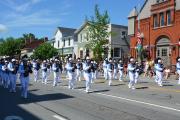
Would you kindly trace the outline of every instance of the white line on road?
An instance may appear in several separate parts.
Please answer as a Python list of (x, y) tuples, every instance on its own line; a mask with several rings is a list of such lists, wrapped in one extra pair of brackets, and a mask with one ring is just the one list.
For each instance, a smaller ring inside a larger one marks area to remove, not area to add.
[(58, 115), (53, 115), (53, 117), (59, 120), (68, 120), (66, 119), (65, 118)]
[(142, 104), (152, 106), (161, 108), (174, 111), (179, 112), (180, 112), (180, 110), (178, 109), (173, 108), (159, 105), (146, 102), (139, 101), (131, 99), (120, 97), (106, 94), (100, 93), (95, 93), (97, 94), (110, 97), (115, 98), (116, 98), (128, 101)]
[[(158, 108), (162, 108), (168, 110), (177, 111), (175, 112), (180, 112), (180, 109), (173, 108), (165, 106), (155, 104), (141, 101), (136, 100), (122, 97), (110, 95), (101, 93), (94, 93), (96, 94), (110, 97), (114, 98), (118, 98), (119, 99), (128, 101), (137, 103), (146, 105), (153, 106)], [(80, 89), (77, 90), (81, 91), (85, 91), (86, 90)]]

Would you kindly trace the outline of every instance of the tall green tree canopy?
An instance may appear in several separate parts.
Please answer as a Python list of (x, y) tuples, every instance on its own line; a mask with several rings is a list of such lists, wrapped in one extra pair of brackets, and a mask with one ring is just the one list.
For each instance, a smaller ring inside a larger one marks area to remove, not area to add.
[(58, 53), (57, 49), (56, 49), (52, 46), (50, 46), (52, 45), (48, 43), (45, 43), (41, 44), (38, 48), (37, 47), (33, 53), (32, 58), (37, 59), (45, 60), (46, 59), (52, 58), (52, 57), (57, 55)]
[(110, 19), (107, 11), (103, 12), (105, 13), (100, 13), (98, 5), (96, 5), (95, 8), (95, 16), (90, 18), (92, 19), (90, 20), (88, 20), (89, 25), (88, 27), (88, 31), (90, 40), (89, 41), (86, 45), (86, 47), (92, 50), (93, 52), (94, 58), (97, 60), (101, 60), (102, 58), (102, 54), (104, 51), (103, 45), (109, 44), (108, 43), (108, 38), (110, 34), (110, 32), (108, 30), (109, 25), (110, 21)]
[(12, 37), (10, 37), (8, 38), (1, 43), (0, 46), (0, 55), (2, 56), (6, 55), (7, 56), (11, 56), (11, 57), (15, 55), (17, 55), (21, 53), (21, 49), (23, 46), (23, 40), (19, 38), (20, 39), (16, 39)]

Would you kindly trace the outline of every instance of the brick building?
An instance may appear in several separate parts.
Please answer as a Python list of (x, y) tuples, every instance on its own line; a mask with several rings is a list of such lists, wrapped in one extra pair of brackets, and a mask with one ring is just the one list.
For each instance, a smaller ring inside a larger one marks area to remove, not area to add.
[(180, 37), (180, 0), (146, 0), (139, 13), (138, 13), (136, 8), (133, 9), (128, 17), (128, 34), (130, 35), (131, 43), (130, 45), (131, 47), (130, 51), (132, 56), (137, 57), (137, 53), (136, 49), (137, 39), (138, 26), (139, 26), (141, 34), (142, 34), (143, 47), (145, 51), (146, 56), (148, 56), (152, 59), (154, 59), (158, 57), (161, 57), (166, 65), (174, 65), (176, 62), (176, 57), (180, 56), (180, 49), (179, 45)]

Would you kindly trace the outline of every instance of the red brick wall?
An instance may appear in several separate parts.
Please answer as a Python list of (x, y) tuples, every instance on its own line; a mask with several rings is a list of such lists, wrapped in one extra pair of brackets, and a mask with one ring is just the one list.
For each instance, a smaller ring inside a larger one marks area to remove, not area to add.
[[(156, 43), (159, 37), (163, 36), (167, 36), (170, 40), (171, 44), (172, 45), (174, 49), (172, 51), (171, 56), (171, 60), (172, 64), (175, 64), (176, 62), (176, 57), (180, 56), (179, 55), (179, 48), (178, 44), (180, 37), (180, 11), (173, 11), (172, 14), (172, 26), (168, 26), (156, 28), (153, 27), (153, 15), (149, 18), (141, 20), (140, 21), (140, 29), (143, 34), (144, 32), (144, 39), (143, 44), (144, 46), (149, 45), (149, 41), (150, 43), (150, 45), (156, 45)], [(131, 48), (131, 55), (135, 57), (136, 57), (136, 50), (134, 49), (136, 45), (137, 38), (136, 33), (135, 36), (131, 36), (131, 44), (130, 42)], [(156, 54), (155, 46), (151, 51), (151, 58), (154, 59), (155, 59), (156, 55), (155, 52)], [(136, 32), (137, 34), (138, 23), (136, 20), (136, 27), (135, 34)], [(165, 25), (167, 21), (165, 19)]]

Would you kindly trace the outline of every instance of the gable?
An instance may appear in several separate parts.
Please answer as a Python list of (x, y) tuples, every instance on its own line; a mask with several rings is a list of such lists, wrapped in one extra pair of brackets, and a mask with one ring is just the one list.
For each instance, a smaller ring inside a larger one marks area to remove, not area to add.
[(156, 2), (156, 0), (146, 0), (142, 8), (141, 9), (141, 10), (138, 16), (139, 16), (139, 19), (143, 19), (148, 18), (151, 16), (151, 5), (155, 4)]

